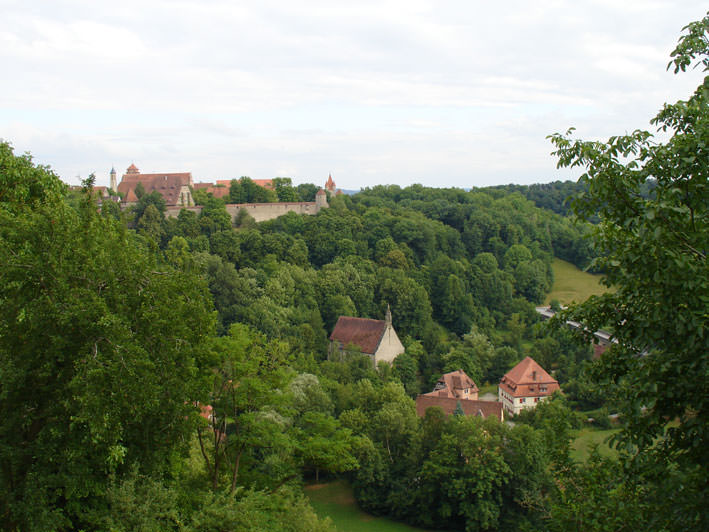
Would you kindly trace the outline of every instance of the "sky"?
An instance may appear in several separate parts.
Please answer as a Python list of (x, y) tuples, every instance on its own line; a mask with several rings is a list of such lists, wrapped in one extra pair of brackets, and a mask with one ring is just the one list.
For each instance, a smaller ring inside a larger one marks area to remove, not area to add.
[(37, 164), (49, 165), (65, 181), (74, 185), (93, 172), (99, 185), (107, 185), (112, 165), (120, 177), (132, 162), (144, 173), (190, 171), (196, 183), (249, 176), (255, 179), (289, 176), (294, 182), (323, 184), (330, 172), (338, 187), (351, 190), (383, 184), (472, 187), (512, 183), (527, 184), (577, 178), (578, 171), (558, 170), (547, 135), (574, 127), (579, 138), (600, 140), (637, 129), (651, 129), (649, 121), (665, 103), (687, 98), (701, 81), (701, 71), (676, 75), (665, 69), (683, 26), (706, 15), (706, 0), (507, 0), (503, 2), (398, 0), (250, 0), (152, 0), (90, 1), (0, 0), (0, 138), (12, 143), (16, 153), (30, 152)]

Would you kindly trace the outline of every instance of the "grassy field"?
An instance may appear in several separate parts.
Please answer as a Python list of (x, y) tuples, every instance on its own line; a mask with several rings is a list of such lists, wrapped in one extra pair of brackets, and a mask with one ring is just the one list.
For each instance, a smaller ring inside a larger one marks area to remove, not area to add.
[(608, 446), (607, 440), (610, 436), (619, 432), (618, 428), (605, 430), (583, 429), (578, 431), (575, 438), (571, 443), (571, 458), (578, 462), (586, 462), (590, 453), (590, 446), (597, 443), (600, 456), (615, 457), (618, 453)]
[(337, 528), (341, 532), (420, 532), (424, 530), (383, 518), (374, 517), (360, 510), (357, 505), (353, 496), (351, 488), (344, 481), (337, 481), (326, 484), (318, 484), (305, 487), (305, 492), (317, 514), (321, 517), (330, 517)]
[(487, 383), (479, 387), (479, 396), (481, 396), (486, 393), (491, 393), (495, 395), (497, 395), (498, 391), (498, 383)]
[(556, 298), (563, 306), (572, 302), (582, 302), (592, 295), (600, 295), (609, 289), (600, 284), (601, 275), (595, 274), (591, 274), (584, 272), (571, 263), (555, 258), (552, 265), (555, 279), (552, 290), (548, 295), (546, 300), (546, 304)]

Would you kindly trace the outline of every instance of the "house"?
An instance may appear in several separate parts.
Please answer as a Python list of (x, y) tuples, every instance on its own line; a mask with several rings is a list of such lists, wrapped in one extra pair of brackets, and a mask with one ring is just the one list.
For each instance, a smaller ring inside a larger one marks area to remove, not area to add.
[(473, 380), (461, 370), (443, 374), (439, 379), (431, 392), (417, 396), (416, 401), (417, 414), (422, 418), (425, 414), (426, 410), (431, 407), (439, 407), (448, 415), (453, 414), (459, 403), (465, 415), (485, 418), (493, 416), (503, 421), (503, 412), (502, 403), (495, 401), (484, 401), (478, 400), (478, 388)]
[(458, 399), (454, 397), (447, 397), (437, 396), (430, 393), (417, 396), (416, 401), (416, 408), (418, 417), (424, 417), (427, 409), (433, 407), (439, 407), (448, 415), (452, 415), (460, 404), (463, 412), (466, 416), (478, 416), (485, 419), (491, 416), (496, 418), (500, 421), (504, 421), (504, 412), (502, 403), (495, 401), (486, 401), (466, 399)]
[(534, 408), (537, 403), (552, 395), (559, 387), (558, 381), (554, 379), (535, 361), (531, 357), (527, 357), (502, 377), (498, 389), (498, 398), (508, 412), (516, 415), (526, 408)]
[(472, 379), (466, 373), (461, 370), (443, 374), (437, 382), (433, 391), (423, 395), (429, 396), (444, 397), (457, 399), (478, 400), (478, 388)]
[(375, 366), (381, 361), (392, 362), (398, 355), (403, 353), (405, 349), (393, 328), (390, 310), (388, 306), (385, 321), (363, 318), (340, 316), (330, 337), (330, 343), (329, 354), (330, 358), (341, 358), (348, 352), (360, 352), (369, 356), (372, 360)]
[(142, 174), (135, 165), (131, 163), (116, 190), (123, 196), (123, 203), (128, 204), (135, 203), (139, 200), (135, 192), (136, 187), (140, 183), (147, 194), (157, 191), (164, 197), (166, 206), (190, 206), (194, 204), (190, 189), (193, 185), (191, 172), (175, 173), (164, 173)]

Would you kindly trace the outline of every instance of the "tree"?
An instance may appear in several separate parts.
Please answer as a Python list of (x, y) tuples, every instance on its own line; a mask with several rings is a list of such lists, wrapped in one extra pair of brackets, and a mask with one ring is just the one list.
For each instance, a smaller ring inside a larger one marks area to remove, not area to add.
[(495, 529), (498, 522), (502, 507), (502, 487), (508, 482), (511, 472), (503, 457), (502, 439), (488, 422), (482, 422), (478, 417), (452, 416), (446, 422), (444, 430), (430, 455), (421, 467), (418, 494), (421, 504), (417, 510), (419, 523), (429, 525), (434, 524), (473, 531)]
[[(268, 411), (284, 397), (278, 392), (285, 386), (285, 346), (279, 342), (268, 342), (262, 334), (242, 324), (232, 324), (228, 335), (214, 339), (210, 350), (216, 367), (211, 378), (211, 391), (208, 400), (212, 409), (208, 433), (203, 426), (198, 428), (198, 436), (202, 455), (211, 480), (212, 490), (217, 490), (223, 468), (229, 472), (230, 491), (234, 492), (238, 484), (245, 459), (253, 456), (254, 449), (268, 447), (270, 439), (285, 431), (285, 426), (278, 416), (269, 415)], [(211, 438), (211, 445), (206, 442)]]
[(201, 228), (201, 232), (208, 236), (219, 231), (223, 231), (230, 230), (232, 225), (231, 217), (227, 211), (223, 200), (218, 198), (209, 197), (204, 205), (199, 217), (199, 223)]
[(298, 193), (296, 189), (292, 186), (292, 182), (291, 178), (282, 177), (272, 178), (272, 184), (276, 193), (279, 202), (295, 202), (299, 201)]
[[(582, 218), (598, 213), (601, 221), (592, 234), (603, 255), (595, 264), (606, 272), (606, 284), (616, 286), (616, 291), (580, 304), (563, 316), (584, 322), (591, 331), (606, 325), (612, 326), (618, 342), (603, 358), (597, 374), (601, 382), (616, 394), (628, 424), (619, 439), (620, 448), (629, 451), (625, 464), (629, 478), (655, 485), (651, 528), (709, 529), (709, 515), (706, 511), (709, 487), (704, 468), (709, 460), (709, 336), (706, 331), (709, 305), (709, 269), (706, 255), (709, 248), (709, 101), (709, 76), (705, 75), (703, 82), (687, 100), (665, 105), (651, 122), (670, 138), (660, 143), (649, 132), (639, 130), (601, 142), (574, 140), (568, 135), (551, 135), (560, 166), (585, 168), (579, 181), (589, 188), (573, 203), (576, 214)], [(668, 67), (683, 73), (691, 64), (709, 73), (709, 15), (685, 27)], [(643, 196), (640, 191), (651, 178), (657, 182), (651, 196)], [(676, 420), (677, 426), (667, 427), (668, 420)]]
[[(2, 160), (19, 190), (30, 189), (30, 195), (0, 191), (0, 362), (0, 517), (8, 529), (37, 530), (81, 527), (81, 510), (103, 496), (111, 474), (119, 478), (134, 467), (147, 473), (166, 473), (193, 429), (197, 379), (203, 341), (213, 330), (210, 301), (203, 282), (162, 263), (114, 220), (99, 215), (89, 186), (77, 212), (52, 192), (59, 188), (58, 178), (45, 170), (29, 171), (24, 161)], [(40, 182), (48, 183), (45, 191), (33, 188)], [(3, 152), (3, 159), (13, 157), (11, 153)]]

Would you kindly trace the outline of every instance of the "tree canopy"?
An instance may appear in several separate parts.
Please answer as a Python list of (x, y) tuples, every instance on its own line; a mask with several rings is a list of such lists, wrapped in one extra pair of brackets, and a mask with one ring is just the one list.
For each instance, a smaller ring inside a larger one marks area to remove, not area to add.
[[(580, 181), (588, 188), (572, 205), (581, 218), (597, 213), (600, 219), (592, 234), (602, 253), (595, 263), (606, 272), (606, 283), (617, 289), (573, 308), (566, 316), (584, 322), (591, 330), (610, 325), (618, 341), (595, 371), (600, 382), (617, 397), (628, 424), (617, 442), (624, 453), (628, 476), (635, 484), (648, 482), (655, 486), (650, 522), (656, 529), (706, 529), (709, 525), (706, 501), (709, 497), (709, 484), (704, 470), (709, 459), (709, 337), (707, 330), (709, 302), (709, 269), (706, 258), (709, 243), (709, 74), (687, 100), (665, 105), (651, 122), (668, 138), (659, 142), (650, 132), (641, 130), (609, 138), (606, 142), (573, 140), (570, 133), (551, 136), (561, 166), (584, 168)], [(687, 25), (668, 67), (679, 73), (693, 66), (709, 73), (709, 16)], [(641, 190), (651, 179), (655, 184), (651, 196), (644, 195)]]

